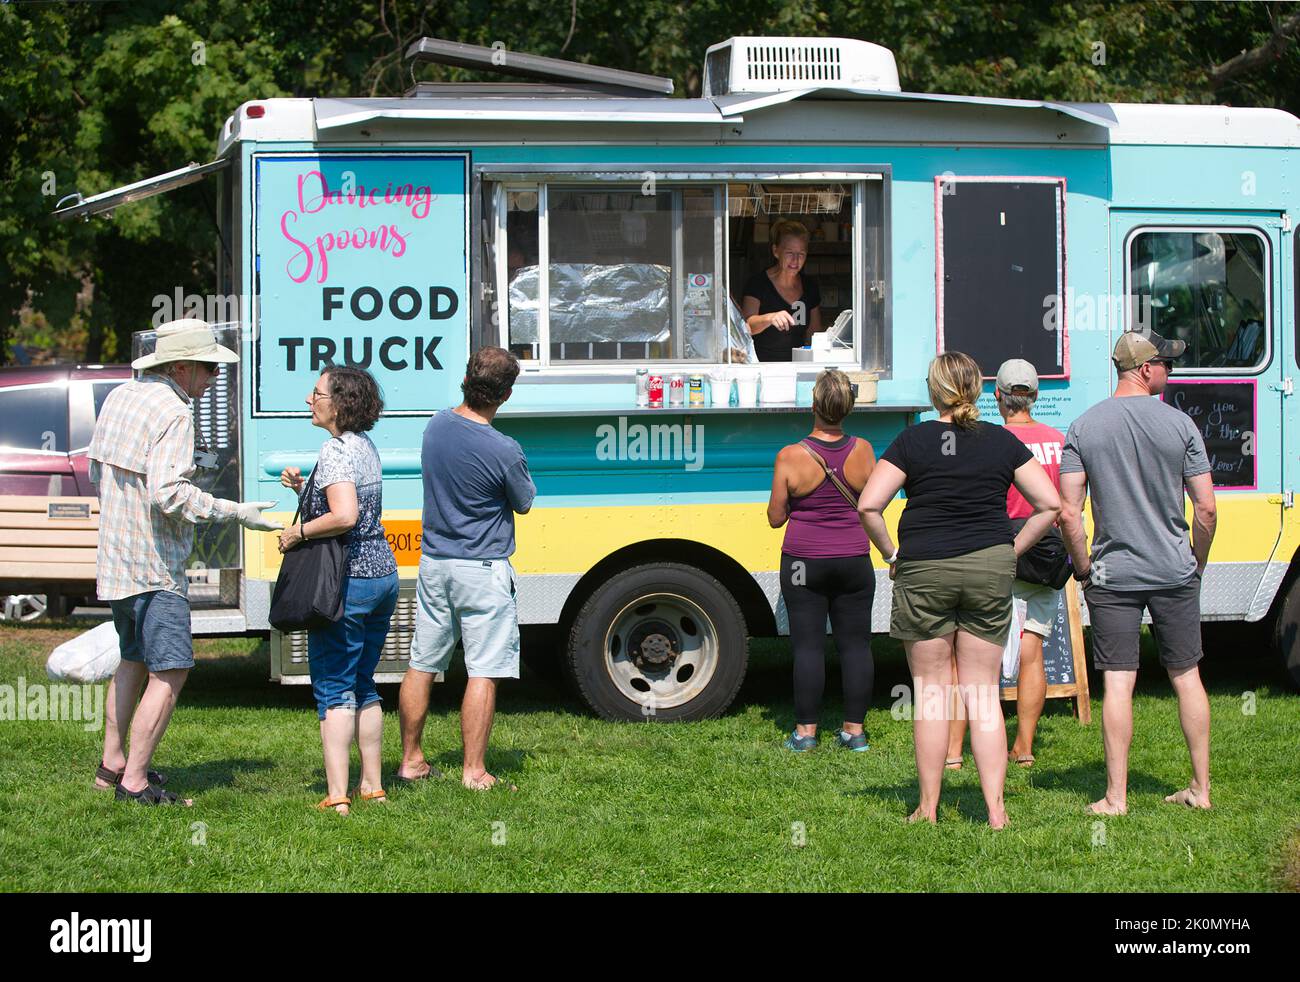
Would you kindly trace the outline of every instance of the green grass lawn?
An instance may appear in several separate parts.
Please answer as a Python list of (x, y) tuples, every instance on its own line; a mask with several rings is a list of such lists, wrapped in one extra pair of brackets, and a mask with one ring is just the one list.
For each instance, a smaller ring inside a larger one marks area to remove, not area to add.
[[(472, 793), (459, 787), (458, 710), (463, 674), (437, 688), (425, 746), (448, 780), (394, 789), (388, 807), (357, 805), (349, 819), (313, 810), (324, 791), (317, 723), (308, 690), (269, 683), (266, 645), (255, 640), (207, 640), (156, 761), (174, 789), (197, 800), (193, 809), (148, 809), (120, 804), (90, 784), (103, 736), (74, 721), (0, 721), (0, 890), (368, 891), (372, 890), (1259, 891), (1296, 888), (1300, 870), (1296, 771), (1299, 697), (1285, 689), (1271, 658), (1228, 633), (1208, 646), (1205, 674), (1213, 707), (1213, 812), (1199, 813), (1163, 804), (1161, 797), (1186, 784), (1188, 763), (1167, 678), (1146, 650), (1137, 700), (1129, 816), (1100, 822), (1083, 808), (1104, 791), (1099, 699), (1093, 698), (1094, 724), (1080, 727), (1064, 701), (1048, 701), (1031, 770), (1011, 769), (1007, 783), (1008, 831), (990, 832), (973, 765), (947, 775), (938, 826), (904, 824), (916, 800), (911, 725), (890, 718), (891, 687), (906, 681), (906, 664), (893, 641), (877, 638), (877, 694), (867, 721), (870, 752), (790, 755), (779, 746), (793, 719), (786, 641), (755, 641), (749, 674), (732, 712), (722, 719), (696, 724), (619, 725), (593, 719), (559, 685), (531, 675), (503, 687), (488, 766), (519, 783), (520, 793)], [(45, 682), (44, 657), (70, 630), (20, 627), (0, 629), (0, 684)], [(396, 687), (381, 688), (387, 705), (386, 776), (398, 761)], [(829, 737), (838, 721), (838, 668), (831, 665), (824, 722)], [(1254, 715), (1243, 713), (1245, 690), (1255, 692)]]

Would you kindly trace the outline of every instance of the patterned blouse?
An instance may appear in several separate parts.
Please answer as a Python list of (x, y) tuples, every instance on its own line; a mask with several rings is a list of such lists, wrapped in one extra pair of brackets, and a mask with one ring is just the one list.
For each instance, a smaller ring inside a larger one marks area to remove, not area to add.
[(340, 538), (349, 551), (348, 576), (368, 579), (396, 573), (395, 558), (386, 540), (382, 522), (382, 467), (377, 450), (367, 435), (346, 432), (323, 443), (319, 456), (310, 500), (303, 502), (302, 521), (307, 522), (330, 511), (324, 488), (336, 483), (349, 482), (355, 484), (358, 506), (358, 518), (355, 527)]

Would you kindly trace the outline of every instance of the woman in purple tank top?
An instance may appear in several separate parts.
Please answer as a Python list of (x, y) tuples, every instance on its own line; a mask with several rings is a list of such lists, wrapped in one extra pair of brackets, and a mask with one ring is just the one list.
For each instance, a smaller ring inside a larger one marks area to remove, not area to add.
[(864, 722), (875, 676), (870, 644), (875, 578), (869, 555), (869, 541), (855, 505), (876, 461), (868, 441), (844, 434), (842, 422), (852, 410), (855, 398), (847, 375), (832, 368), (819, 375), (813, 391), (814, 428), (808, 437), (779, 451), (767, 513), (772, 528), (786, 527), (781, 563), (781, 588), (788, 615), (794, 666), (795, 731), (784, 742), (785, 748), (800, 752), (815, 748), (825, 679), (824, 645), (828, 615), (842, 669), (844, 716), (836, 745), (855, 751), (868, 750)]

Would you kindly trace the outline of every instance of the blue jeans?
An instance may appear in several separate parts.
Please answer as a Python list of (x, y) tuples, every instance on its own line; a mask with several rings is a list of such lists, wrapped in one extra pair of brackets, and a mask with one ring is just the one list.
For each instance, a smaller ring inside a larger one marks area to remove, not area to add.
[(350, 577), (346, 580), (344, 613), (340, 620), (326, 628), (310, 631), (308, 635), (309, 667), (320, 720), (324, 720), (327, 709), (341, 707), (356, 709), (381, 701), (373, 679), (398, 599), (398, 577), (395, 571), (387, 576), (370, 578)]

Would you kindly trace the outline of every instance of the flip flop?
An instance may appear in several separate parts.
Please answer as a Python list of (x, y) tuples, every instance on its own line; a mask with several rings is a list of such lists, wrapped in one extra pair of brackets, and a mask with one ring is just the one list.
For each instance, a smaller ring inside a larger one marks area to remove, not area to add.
[[(102, 762), (96, 769), (95, 777), (108, 783), (109, 787), (102, 788), (98, 785), (93, 785), (99, 790), (110, 790), (120, 782), (126, 770), (116, 771), (109, 770)], [(147, 770), (147, 783), (162, 786), (166, 784), (166, 775), (153, 770)]]
[(437, 768), (430, 764), (427, 772), (421, 775), (410, 777), (406, 777), (399, 772), (395, 772), (393, 776), (396, 781), (407, 785), (427, 780), (439, 780), (443, 779), (445, 775)]
[[(347, 796), (341, 796), (336, 799), (328, 797), (319, 802), (316, 806), (317, 809), (322, 811), (333, 810), (337, 812), (337, 806), (343, 805), (351, 807), (351, 799)], [(342, 815), (347, 813), (338, 813)]]
[(1008, 760), (1022, 767), (1031, 767), (1035, 762), (1035, 758), (1032, 754), (1016, 755), (1012, 752), (1008, 752)]
[(381, 788), (373, 789), (369, 791), (361, 791), (359, 788), (353, 791), (353, 796), (362, 801), (375, 801), (379, 803), (387, 803), (388, 799), (385, 790)]
[(945, 769), (956, 770), (962, 769), (963, 762), (963, 758), (960, 757), (956, 758), (947, 758), (945, 761)]

